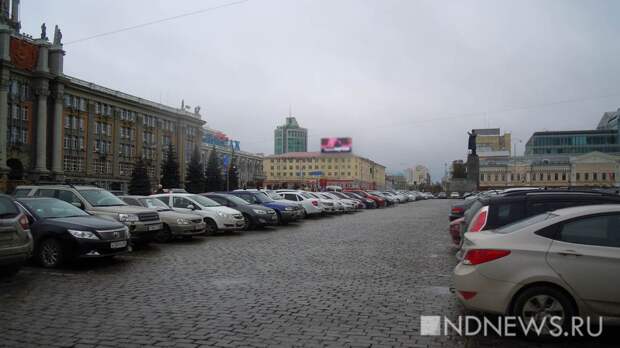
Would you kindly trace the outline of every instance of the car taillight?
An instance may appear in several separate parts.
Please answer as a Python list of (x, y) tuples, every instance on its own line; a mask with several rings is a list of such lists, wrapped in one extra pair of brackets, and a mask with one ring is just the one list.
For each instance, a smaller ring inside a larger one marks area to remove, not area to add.
[(453, 207), (451, 210), (452, 213), (455, 214), (462, 214), (464, 212), (464, 208), (460, 207)]
[(314, 200), (312, 201), (311, 202), (313, 206), (318, 206), (319, 204), (320, 203), (316, 200)]
[(29, 221), (28, 220), (26, 216), (22, 214), (19, 218), (18, 221), (21, 226), (24, 230), (29, 229), (30, 229)]
[(482, 231), (485, 227), (487, 222), (488, 216), (489, 208), (490, 207), (486, 206), (482, 208), (481, 208), (474, 218), (473, 221), (468, 230), (468, 232), (477, 232)]
[(468, 300), (474, 297), (477, 293), (472, 291), (459, 291), (459, 292), (464, 299), (467, 300)]
[(510, 254), (510, 250), (483, 249), (471, 249), (473, 250), (468, 250), (464, 258), (463, 263), (467, 265), (476, 265), (492, 261), (506, 256)]

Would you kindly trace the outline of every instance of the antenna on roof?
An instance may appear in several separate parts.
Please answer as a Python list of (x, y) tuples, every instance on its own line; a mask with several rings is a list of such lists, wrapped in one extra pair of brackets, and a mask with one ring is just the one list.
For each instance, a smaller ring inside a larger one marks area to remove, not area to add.
[(289, 106), (289, 117), (292, 117), (292, 107), (290, 103)]

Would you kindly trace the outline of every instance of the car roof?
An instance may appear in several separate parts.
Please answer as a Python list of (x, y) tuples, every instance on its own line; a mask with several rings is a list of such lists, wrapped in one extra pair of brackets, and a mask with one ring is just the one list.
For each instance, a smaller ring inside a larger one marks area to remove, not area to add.
[(599, 205), (590, 205), (565, 208), (553, 211), (554, 214), (562, 216), (568, 216), (573, 215), (577, 216), (594, 214), (601, 213), (613, 213), (617, 212), (620, 213), (620, 204), (601, 204)]
[(84, 189), (94, 189), (105, 190), (104, 188), (96, 187), (98, 186), (88, 185), (79, 185), (57, 184), (51, 184), (49, 185), (21, 185), (16, 187), (15, 189), (33, 189), (37, 188), (56, 189), (64, 189), (71, 188), (79, 190)]
[(137, 199), (144, 198), (148, 198), (151, 196), (134, 195), (121, 195), (123, 196), (118, 196), (118, 198), (130, 198)]

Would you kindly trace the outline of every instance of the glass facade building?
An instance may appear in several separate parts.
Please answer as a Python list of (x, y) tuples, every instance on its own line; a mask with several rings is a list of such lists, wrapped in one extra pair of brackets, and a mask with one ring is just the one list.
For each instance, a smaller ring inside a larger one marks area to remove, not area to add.
[(275, 155), (292, 152), (307, 152), (307, 129), (300, 127), (297, 121), (294, 117), (287, 117), (285, 124), (277, 127), (274, 132), (274, 151)]
[(620, 153), (620, 147), (618, 130), (608, 129), (604, 130), (566, 131), (537, 132), (527, 141), (525, 155), (562, 155), (583, 154), (596, 151), (607, 153)]

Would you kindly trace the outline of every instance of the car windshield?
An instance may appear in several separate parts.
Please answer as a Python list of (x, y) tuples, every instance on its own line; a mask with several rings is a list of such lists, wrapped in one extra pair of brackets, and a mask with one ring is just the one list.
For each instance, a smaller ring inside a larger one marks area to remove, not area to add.
[(262, 203), (270, 203), (275, 201), (266, 194), (267, 193), (261, 192), (256, 192), (254, 195), (259, 202)]
[(89, 216), (89, 214), (67, 202), (56, 199), (32, 199), (30, 200), (20, 201), (32, 214), (41, 219), (52, 218), (61, 218), (74, 217)]
[(141, 198), (139, 200), (144, 207), (156, 209), (159, 211), (169, 211), (173, 210), (160, 200), (155, 198)]
[(217, 207), (222, 205), (213, 200), (203, 196), (197, 195), (188, 196), (202, 207)]
[(108, 191), (101, 189), (86, 189), (85, 190), (81, 190), (77, 191), (94, 207), (119, 206), (126, 206), (127, 204), (117, 197)]
[(281, 200), (284, 198), (277, 193), (272, 191), (266, 191), (268, 192), (264, 192), (268, 197), (274, 200)]
[(251, 204), (251, 203), (237, 196), (231, 195), (225, 195), (226, 199), (227, 199), (232, 202), (236, 205), (247, 205)]
[(301, 192), (300, 195), (305, 198), (308, 199), (314, 198), (309, 194), (304, 192)]
[(545, 213), (537, 215), (525, 219), (514, 222), (494, 230), (495, 233), (502, 234), (506, 234), (511, 233), (531, 225), (550, 219), (557, 217), (558, 215), (551, 213)]

